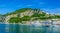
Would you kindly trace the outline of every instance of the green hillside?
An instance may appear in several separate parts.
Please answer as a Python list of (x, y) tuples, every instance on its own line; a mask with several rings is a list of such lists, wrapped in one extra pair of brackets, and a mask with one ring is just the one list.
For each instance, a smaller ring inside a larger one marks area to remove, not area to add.
[[(23, 8), (15, 11), (15, 12), (9, 13), (4, 15), (5, 16), (7, 17), (8, 16), (12, 15), (13, 17), (10, 18), (8, 17), (10, 19), (6, 21), (9, 21), (9, 23), (22, 23), (22, 21), (29, 21), (32, 20), (33, 22), (34, 20), (38, 20), (39, 19), (39, 20), (47, 20), (47, 19), (60, 19), (60, 15), (51, 15), (51, 14), (48, 14), (39, 9), (32, 9), (32, 8)], [(20, 13), (22, 13), (23, 17), (21, 17)], [(13, 16), (14, 14), (18, 14), (16, 15), (17, 17)], [(29, 16), (30, 14), (32, 14), (31, 16)], [(29, 12), (27, 10), (29, 10)], [(25, 14), (23, 12), (25, 12)], [(26, 15), (28, 13), (28, 15)], [(33, 13), (32, 10), (33, 10)], [(26, 11), (27, 11), (27, 12)], [(30, 12), (31, 12), (31, 13)], [(29, 14), (30, 13), (30, 14)]]
[(25, 12), (27, 10), (33, 10), (30, 8), (24, 8), (17, 10), (14, 12), (8, 13), (4, 15), (6, 16), (14, 14), (18, 14), (22, 12)]

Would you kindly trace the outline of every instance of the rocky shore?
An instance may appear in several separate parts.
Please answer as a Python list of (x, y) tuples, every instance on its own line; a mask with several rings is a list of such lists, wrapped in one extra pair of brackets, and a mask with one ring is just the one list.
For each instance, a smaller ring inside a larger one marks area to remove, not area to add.
[(41, 20), (29, 21), (22, 21), (22, 23), (14, 23), (2, 22), (5, 24), (16, 24), (27, 25), (37, 25), (35, 26), (46, 25), (44, 26), (56, 25), (60, 26), (60, 19), (52, 19), (50, 20)]

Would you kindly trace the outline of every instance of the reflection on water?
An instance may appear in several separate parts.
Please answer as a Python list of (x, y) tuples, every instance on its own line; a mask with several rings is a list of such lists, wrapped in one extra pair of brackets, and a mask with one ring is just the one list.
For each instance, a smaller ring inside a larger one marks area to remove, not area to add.
[(31, 25), (27, 25), (15, 24), (0, 24), (0, 33), (60, 33), (60, 27), (56, 25), (47, 27), (45, 26), (39, 26)]

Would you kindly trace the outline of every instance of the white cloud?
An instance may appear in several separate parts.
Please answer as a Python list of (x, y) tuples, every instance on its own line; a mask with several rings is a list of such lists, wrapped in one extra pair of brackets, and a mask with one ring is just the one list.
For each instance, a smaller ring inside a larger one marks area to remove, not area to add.
[(49, 13), (52, 14), (60, 14), (60, 8), (55, 8), (53, 9), (43, 9), (44, 11)]
[(34, 6), (32, 5), (26, 4), (28, 5), (17, 5), (16, 7), (24, 8), (25, 7)]
[(31, 5), (25, 5), (28, 6), (33, 6)]
[(41, 2), (39, 3), (40, 5), (45, 4), (45, 2)]

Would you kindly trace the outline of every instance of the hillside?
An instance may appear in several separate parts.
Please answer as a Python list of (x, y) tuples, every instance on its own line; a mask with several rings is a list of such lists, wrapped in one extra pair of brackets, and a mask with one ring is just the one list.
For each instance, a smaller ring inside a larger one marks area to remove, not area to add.
[(44, 10), (37, 9), (27, 8), (24, 8), (17, 10), (14, 12), (3, 15), (7, 18), (5, 18), (5, 22), (14, 23), (22, 23), (24, 21), (30, 21), (41, 20), (54, 19), (59, 19), (60, 17), (60, 15), (54, 15), (48, 14), (44, 12), (42, 11)]
[(0, 22), (4, 22), (4, 16), (2, 15), (0, 15)]
[(23, 8), (18, 10), (17, 10), (14, 12), (8, 13), (4, 15), (6, 16), (14, 14), (18, 14), (26, 11), (27, 10), (33, 10), (30, 8)]

